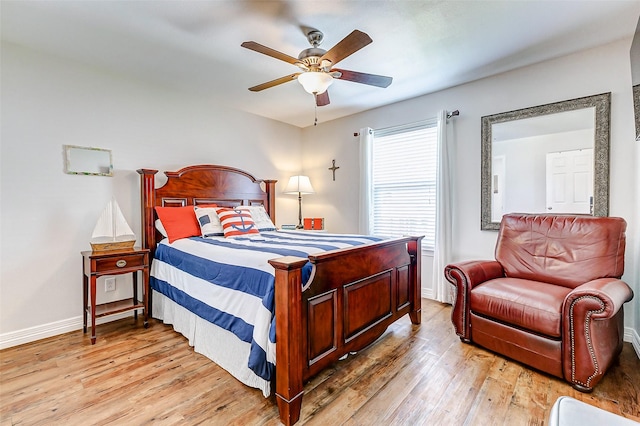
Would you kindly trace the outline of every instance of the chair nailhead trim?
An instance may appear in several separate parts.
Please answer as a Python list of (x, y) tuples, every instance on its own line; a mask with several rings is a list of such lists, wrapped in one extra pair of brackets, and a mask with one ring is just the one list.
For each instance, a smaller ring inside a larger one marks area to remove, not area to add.
[[(602, 300), (593, 296), (589, 296), (585, 295), (578, 298), (573, 301), (570, 306), (570, 331), (571, 353), (571, 370), (572, 375), (571, 380), (572, 382), (589, 388), (592, 379), (599, 374), (599, 367), (591, 339), (590, 332), (591, 316), (596, 313), (602, 313), (605, 309), (605, 305)], [(575, 341), (574, 318), (574, 308), (575, 304), (582, 300), (588, 298), (595, 299), (601, 306), (600, 310), (594, 311), (588, 311), (585, 320), (585, 336), (590, 355), (592, 359), (595, 368), (593, 374), (588, 378), (586, 384), (576, 379), (575, 374), (576, 365), (575, 358)]]

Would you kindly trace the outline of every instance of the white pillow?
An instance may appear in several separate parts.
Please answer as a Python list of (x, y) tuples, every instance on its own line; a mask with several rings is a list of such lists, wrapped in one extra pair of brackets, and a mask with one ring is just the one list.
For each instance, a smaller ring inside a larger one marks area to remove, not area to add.
[(160, 219), (156, 219), (155, 221), (155, 225), (156, 229), (160, 232), (162, 236), (166, 238), (167, 237), (167, 233)]
[(223, 227), (219, 219), (216, 208), (200, 207), (195, 206), (194, 209), (197, 220), (200, 226), (202, 237), (219, 236), (223, 236), (224, 232)]
[(259, 231), (272, 231), (276, 230), (276, 226), (273, 223), (270, 217), (262, 205), (255, 205), (253, 206), (241, 206), (237, 207), (237, 209), (249, 211), (255, 224)]

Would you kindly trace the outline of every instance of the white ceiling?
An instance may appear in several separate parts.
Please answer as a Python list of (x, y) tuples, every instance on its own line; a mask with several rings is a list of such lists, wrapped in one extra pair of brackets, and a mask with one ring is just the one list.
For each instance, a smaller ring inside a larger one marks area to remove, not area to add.
[(133, 77), (210, 97), (231, 107), (301, 127), (313, 125), (314, 99), (295, 81), (259, 92), (250, 92), (246, 88), (298, 71), (295, 66), (240, 47), (241, 42), (252, 40), (292, 56), (309, 47), (301, 26), (317, 28), (326, 34), (322, 47), (327, 50), (355, 29), (367, 32), (374, 42), (339, 63), (339, 68), (394, 77), (393, 83), (385, 89), (338, 80), (330, 88), (331, 105), (318, 108), (318, 121), (322, 122), (414, 97), (624, 38), (632, 38), (640, 13), (640, 0), (562, 1), (429, 1), (411, 0), (381, 1), (331, 0), (265, 1), (261, 0), (167, 1), (61, 1), (1, 0), (0, 5), (2, 39)]

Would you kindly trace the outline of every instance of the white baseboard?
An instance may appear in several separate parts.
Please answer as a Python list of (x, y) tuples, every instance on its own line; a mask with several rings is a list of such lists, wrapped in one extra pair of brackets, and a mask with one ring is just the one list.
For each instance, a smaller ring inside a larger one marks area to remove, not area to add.
[(626, 342), (630, 342), (632, 345), (639, 359), (640, 359), (640, 336), (637, 331), (629, 327), (625, 327), (625, 331), (623, 339)]
[[(42, 325), (7, 333), (0, 335), (0, 350), (15, 346), (70, 332), (83, 330), (83, 318), (80, 316)], [(640, 357), (640, 336), (637, 331), (629, 327), (625, 327), (623, 341), (631, 343), (639, 359)], [(131, 311), (96, 319), (97, 325), (112, 321), (129, 317), (134, 314)], [(426, 298), (433, 299), (432, 289), (421, 288), (421, 297)]]
[(429, 288), (423, 288), (425, 287), (421, 288), (421, 297), (433, 300), (434, 298), (433, 290)]
[[(83, 317), (79, 316), (42, 325), (7, 333), (0, 335), (0, 350), (15, 346), (74, 331), (81, 331), (83, 328)], [(96, 325), (128, 317), (133, 316), (133, 310), (96, 319)]]

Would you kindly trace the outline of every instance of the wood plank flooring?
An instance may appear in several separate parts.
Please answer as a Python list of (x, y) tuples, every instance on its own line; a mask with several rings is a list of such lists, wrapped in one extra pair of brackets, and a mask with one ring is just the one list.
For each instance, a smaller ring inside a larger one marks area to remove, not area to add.
[[(424, 299), (421, 327), (413, 326), (407, 318), (395, 324), (372, 346), (322, 372), (306, 385), (300, 425), (545, 425), (552, 405), (559, 396), (567, 395), (640, 422), (640, 361), (630, 344), (626, 342), (620, 359), (591, 394), (578, 393), (563, 381), (537, 372), (475, 346), (461, 343), (454, 333), (450, 320), (450, 307)], [(153, 320), (147, 330), (130, 318), (98, 326), (98, 341), (92, 346), (88, 336), (79, 331), (0, 351), (0, 425), (146, 425), (278, 425), (278, 414), (273, 397), (265, 399), (259, 391), (244, 386), (223, 370), (188, 346), (186, 339), (167, 326)]]

